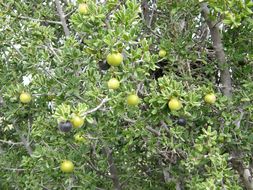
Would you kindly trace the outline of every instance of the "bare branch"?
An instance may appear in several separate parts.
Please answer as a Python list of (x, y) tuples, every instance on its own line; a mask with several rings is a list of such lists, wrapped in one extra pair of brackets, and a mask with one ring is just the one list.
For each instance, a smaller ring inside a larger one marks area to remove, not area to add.
[(170, 132), (169, 128), (168, 128), (166, 123), (163, 121), (160, 122), (162, 127), (164, 128), (167, 133), (171, 133)]
[(45, 20), (34, 18), (23, 16), (18, 16), (16, 17), (22, 19), (31, 20), (37, 22), (44, 22), (54, 24), (62, 24), (62, 23), (58, 21), (46, 20)]
[(149, 19), (148, 28), (151, 28), (152, 22), (154, 19), (153, 20), (155, 9), (156, 11), (156, 0), (153, 0), (152, 5), (152, 9), (151, 14)]
[(104, 98), (98, 106), (92, 109), (87, 111), (82, 114), (84, 116), (94, 112), (100, 109), (104, 104), (110, 100), (109, 98)]
[(234, 120), (234, 124), (235, 124), (237, 128), (240, 128), (241, 122), (243, 118), (244, 114), (243, 110), (241, 109), (239, 110), (240, 112), (241, 113), (239, 118), (235, 121)]
[(157, 136), (161, 136), (160, 132), (150, 127), (146, 127), (147, 130)]
[(111, 26), (109, 24), (110, 16), (119, 9), (122, 4), (125, 4), (125, 0), (119, 0), (118, 4), (114, 7), (114, 9), (109, 12), (106, 16), (105, 21), (106, 27), (108, 28)]
[(69, 30), (66, 22), (64, 13), (61, 5), (59, 0), (55, 0), (55, 4), (56, 4), (57, 11), (61, 20), (61, 23), (63, 27), (64, 31), (64, 32), (67, 38), (70, 34), (70, 31)]
[(213, 44), (213, 48), (215, 49), (216, 57), (219, 63), (220, 63), (221, 77), (221, 83), (223, 87), (222, 90), (222, 92), (225, 96), (230, 97), (232, 96), (232, 86), (231, 75), (229, 71), (229, 65), (226, 61), (225, 53), (224, 50), (221, 37), (221, 33), (220, 35), (218, 24), (217, 26), (216, 21), (212, 21), (209, 16), (210, 15), (210, 11), (207, 5), (207, 3), (202, 3), (201, 5), (201, 9), (203, 17), (204, 17), (209, 28), (211, 37)]
[(21, 140), (25, 148), (30, 156), (32, 155), (33, 151), (31, 147), (29, 142), (27, 140), (23, 135), (19, 128), (14, 121), (13, 125), (16, 131), (20, 137)]
[(0, 168), (4, 170), (15, 171), (25, 171), (27, 169), (15, 168), (2, 167)]
[(102, 176), (112, 179), (112, 176), (108, 175), (105, 173), (101, 171), (93, 164), (92, 159), (90, 162), (89, 160), (87, 161), (89, 165), (91, 168), (92, 169), (96, 171), (96, 173)]
[(0, 140), (1, 143), (3, 143), (11, 145), (23, 145), (23, 142), (13, 142), (9, 140), (8, 141), (4, 140)]
[(74, 9), (65, 15), (64, 14), (65, 19), (67, 17), (76, 11), (78, 9)]
[(106, 155), (108, 159), (109, 169), (111, 176), (114, 187), (115, 190), (120, 190), (122, 189), (121, 186), (117, 172), (117, 171), (114, 161), (112, 154), (112, 151), (106, 146), (104, 146), (103, 150), (105, 155)]

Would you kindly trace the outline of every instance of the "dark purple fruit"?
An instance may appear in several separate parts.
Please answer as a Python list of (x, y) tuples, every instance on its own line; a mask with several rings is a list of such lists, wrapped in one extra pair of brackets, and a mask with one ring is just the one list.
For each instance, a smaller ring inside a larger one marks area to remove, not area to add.
[(72, 127), (72, 123), (70, 121), (66, 121), (66, 122), (63, 121), (59, 123), (59, 127), (60, 131), (64, 132), (68, 132), (71, 131)]
[(186, 123), (186, 119), (182, 118), (180, 118), (177, 120), (177, 124), (181, 126), (185, 126), (187, 122)]

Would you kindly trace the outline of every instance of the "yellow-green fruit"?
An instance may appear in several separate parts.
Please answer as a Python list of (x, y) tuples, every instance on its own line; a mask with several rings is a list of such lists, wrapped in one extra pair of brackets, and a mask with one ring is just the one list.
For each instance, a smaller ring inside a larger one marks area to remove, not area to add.
[(181, 109), (182, 105), (181, 101), (176, 98), (172, 98), (168, 103), (168, 105), (171, 111), (176, 111), (180, 109)]
[(23, 103), (29, 103), (30, 102), (32, 98), (30, 94), (25, 92), (24, 92), (20, 94), (20, 101)]
[(166, 56), (166, 51), (162, 49), (159, 51), (159, 57), (163, 57), (162, 58)]
[(113, 78), (109, 80), (107, 84), (109, 89), (115, 89), (119, 88), (120, 84), (120, 82), (115, 78)]
[(120, 53), (112, 53), (108, 54), (106, 59), (108, 64), (112, 66), (118, 66), (122, 63), (123, 59), (123, 55)]
[(88, 12), (88, 5), (84, 3), (81, 4), (80, 3), (78, 9), (81, 14), (87, 14)]
[(206, 95), (205, 95), (204, 99), (206, 103), (210, 104), (214, 104), (216, 100), (216, 98), (215, 94), (211, 93)]
[(138, 105), (140, 101), (139, 97), (137, 95), (133, 94), (131, 96), (130, 94), (127, 98), (127, 104), (133, 106)]
[(85, 138), (81, 135), (79, 134), (75, 134), (74, 137), (75, 141), (78, 142), (85, 142)]
[(66, 173), (70, 173), (73, 172), (74, 168), (74, 164), (70, 161), (69, 160), (65, 160), (61, 163), (60, 167), (61, 171)]
[(82, 126), (83, 126), (84, 122), (84, 119), (78, 116), (74, 116), (71, 120), (71, 122), (74, 128), (78, 128)]

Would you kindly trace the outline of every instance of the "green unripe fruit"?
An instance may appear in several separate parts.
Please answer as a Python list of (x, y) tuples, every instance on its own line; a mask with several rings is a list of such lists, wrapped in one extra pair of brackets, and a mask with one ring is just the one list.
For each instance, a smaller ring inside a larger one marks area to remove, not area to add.
[(108, 54), (106, 59), (108, 64), (112, 66), (118, 66), (122, 63), (123, 59), (123, 55), (120, 53), (112, 53)]
[(206, 103), (210, 104), (214, 104), (216, 100), (216, 98), (215, 94), (211, 93), (206, 95), (205, 95), (204, 99)]
[(134, 94), (130, 95), (127, 97), (127, 104), (133, 106), (138, 105), (140, 102), (140, 100), (138, 96)]
[(115, 78), (113, 78), (109, 80), (107, 84), (109, 89), (114, 89), (114, 90), (119, 88), (120, 84), (120, 82)]
[(24, 103), (29, 103), (30, 102), (32, 98), (30, 94), (25, 92), (23, 92), (19, 95), (21, 96), (19, 97), (21, 102)]
[(181, 109), (182, 105), (181, 101), (176, 98), (172, 98), (168, 103), (168, 105), (171, 111), (176, 111), (180, 109)]
[(164, 57), (165, 57), (167, 53), (166, 52), (165, 50), (161, 49), (159, 52), (159, 57), (163, 58)]

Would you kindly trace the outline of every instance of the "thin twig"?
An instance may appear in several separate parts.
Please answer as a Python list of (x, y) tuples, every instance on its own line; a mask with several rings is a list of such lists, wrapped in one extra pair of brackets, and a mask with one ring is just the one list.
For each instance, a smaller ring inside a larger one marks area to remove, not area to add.
[(171, 133), (170, 132), (169, 128), (168, 128), (166, 123), (163, 121), (160, 122), (162, 127), (164, 128), (167, 133)]
[(152, 128), (147, 126), (146, 129), (150, 132), (157, 136), (161, 136), (161, 133), (158, 131)]
[(109, 23), (110, 17), (113, 13), (114, 12), (118, 10), (122, 4), (125, 4), (125, 0), (119, 0), (118, 4), (114, 7), (114, 9), (109, 12), (106, 16), (105, 21), (106, 27), (109, 28), (110, 27)]
[(95, 167), (92, 161), (87, 160), (88, 163), (91, 168), (92, 169), (96, 171), (96, 173), (102, 176), (112, 179), (112, 176), (108, 175), (101, 171), (97, 168)]
[(94, 112), (101, 108), (104, 104), (110, 100), (109, 98), (104, 98), (98, 106), (92, 109), (87, 111), (82, 114), (84, 116)]
[(74, 9), (65, 15), (64, 14), (65, 19), (67, 17), (76, 11), (78, 9)]
[(237, 128), (240, 128), (241, 122), (243, 118), (244, 114), (243, 110), (241, 109), (239, 110), (240, 112), (241, 113), (239, 118), (235, 121), (234, 120), (234, 124), (235, 124)]
[(25, 171), (27, 169), (16, 168), (12, 168), (2, 167), (0, 168), (4, 170), (15, 171)]
[(53, 47), (51, 43), (49, 44), (47, 44), (46, 47), (49, 48), (49, 49), (55, 56), (58, 60), (59, 61), (62, 63), (62, 59), (61, 61), (60, 57), (56, 52)]
[(4, 140), (0, 140), (1, 143), (3, 143), (11, 145), (23, 145), (23, 142), (13, 142), (9, 140), (8, 141)]
[(62, 23), (58, 21), (46, 20), (45, 20), (34, 18), (23, 16), (17, 16), (17, 18), (30, 20), (38, 22), (44, 22), (54, 24), (62, 24)]

